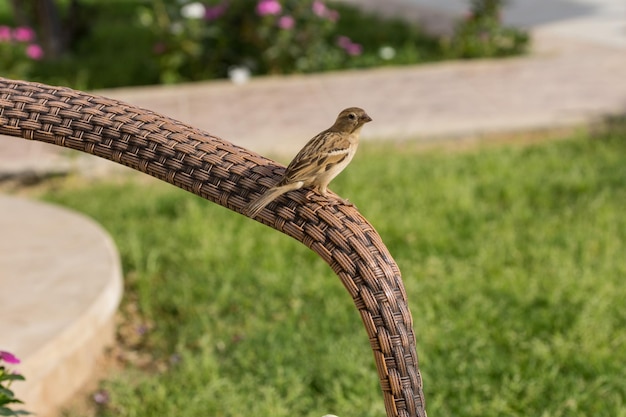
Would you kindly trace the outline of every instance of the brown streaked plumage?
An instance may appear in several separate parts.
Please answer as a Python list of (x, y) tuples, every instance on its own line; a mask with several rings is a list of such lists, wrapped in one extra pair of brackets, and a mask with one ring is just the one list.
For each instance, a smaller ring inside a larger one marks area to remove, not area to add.
[(349, 164), (357, 150), (360, 131), (364, 124), (372, 120), (363, 109), (356, 107), (351, 107), (341, 111), (335, 122), (331, 127), (312, 138), (300, 151), (289, 164), (282, 179), (257, 199), (250, 202), (243, 211), (248, 215), (253, 218), (269, 203), (284, 193), (305, 187), (315, 187), (323, 196), (327, 196), (327, 188), (329, 183)]

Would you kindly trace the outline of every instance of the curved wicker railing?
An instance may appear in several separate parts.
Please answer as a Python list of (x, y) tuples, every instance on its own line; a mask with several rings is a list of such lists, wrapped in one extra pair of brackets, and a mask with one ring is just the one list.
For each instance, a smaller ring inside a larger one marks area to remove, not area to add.
[[(111, 99), (65, 88), (0, 78), (0, 134), (40, 141), (78, 150), (120, 163), (165, 181), (240, 213), (247, 202), (278, 181), (285, 168), (270, 160), (170, 118)], [(300, 241), (321, 256), (338, 276), (354, 301), (367, 331), (377, 367), (387, 415), (391, 417), (425, 416), (424, 399), (411, 315), (399, 269), (376, 231), (354, 207), (344, 205), (322, 204), (305, 199), (306, 191), (294, 191), (282, 197), (276, 211), (264, 210), (259, 217), (263, 223)]]

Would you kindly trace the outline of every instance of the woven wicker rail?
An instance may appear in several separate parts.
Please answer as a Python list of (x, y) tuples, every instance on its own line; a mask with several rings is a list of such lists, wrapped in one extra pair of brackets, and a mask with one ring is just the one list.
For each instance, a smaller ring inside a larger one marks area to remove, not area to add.
[[(44, 142), (81, 151), (117, 162), (165, 181), (240, 213), (245, 204), (278, 180), (284, 168), (261, 156), (167, 117), (114, 100), (65, 88), (0, 78), (0, 134)], [(274, 212), (271, 207), (261, 213), (260, 220), (267, 225), (300, 241), (321, 256), (338, 276), (352, 298), (360, 314), (367, 332), (377, 367), (387, 415), (391, 417), (425, 416), (424, 400), (411, 315), (399, 269), (376, 231), (354, 207), (318, 203), (305, 199), (306, 191), (294, 191), (280, 198)]]

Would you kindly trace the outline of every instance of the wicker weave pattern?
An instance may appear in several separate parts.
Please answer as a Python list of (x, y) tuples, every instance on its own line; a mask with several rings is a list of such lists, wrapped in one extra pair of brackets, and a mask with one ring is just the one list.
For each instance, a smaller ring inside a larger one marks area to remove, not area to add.
[[(0, 78), (0, 134), (40, 141), (78, 150), (120, 163), (170, 183), (240, 213), (247, 202), (277, 181), (285, 168), (254, 153), (164, 116), (114, 100), (69, 89)], [(326, 201), (320, 195), (307, 200), (306, 190), (287, 193), (260, 214), (263, 223), (300, 241), (320, 255), (339, 277), (352, 298), (363, 320), (375, 358), (388, 417), (426, 416), (411, 315), (399, 269), (374, 228), (352, 207), (319, 203)]]

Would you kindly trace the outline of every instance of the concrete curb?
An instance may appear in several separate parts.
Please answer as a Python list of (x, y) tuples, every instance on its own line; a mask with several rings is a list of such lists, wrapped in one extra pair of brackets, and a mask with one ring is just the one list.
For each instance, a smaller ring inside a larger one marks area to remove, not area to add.
[(91, 376), (97, 361), (103, 354), (103, 347), (113, 344), (115, 336), (114, 318), (122, 295), (122, 273), (118, 253), (110, 237), (99, 225), (82, 215), (59, 207), (0, 195), (0, 285), (3, 289), (0, 293), (0, 330), (2, 349), (16, 354), (23, 362), (15, 368), (26, 377), (26, 382), (19, 382), (12, 386), (18, 397), (26, 403), (25, 408), (42, 417), (53, 415)]

